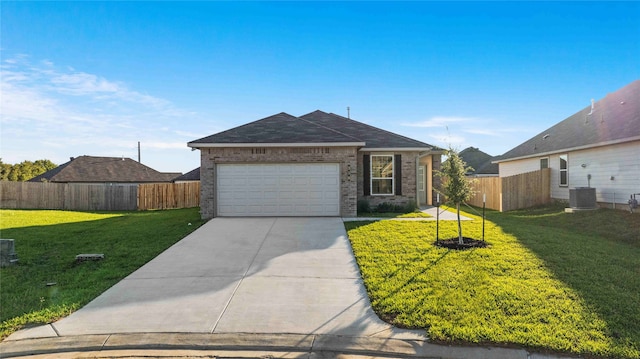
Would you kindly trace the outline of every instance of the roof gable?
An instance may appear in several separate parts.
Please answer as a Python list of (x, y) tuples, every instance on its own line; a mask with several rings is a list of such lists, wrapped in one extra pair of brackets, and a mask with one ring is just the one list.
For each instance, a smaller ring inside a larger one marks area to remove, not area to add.
[(473, 168), (473, 171), (468, 174), (498, 174), (498, 164), (491, 164), (494, 157), (482, 151), (477, 148), (472, 147), (468, 147), (459, 153), (460, 158), (469, 166)]
[(577, 148), (587, 148), (609, 143), (621, 142), (640, 138), (640, 80), (636, 80), (630, 84), (598, 101), (587, 107), (507, 152), (498, 158), (497, 162), (514, 159), (560, 152)]
[(199, 181), (200, 179), (200, 167), (198, 167), (180, 176), (173, 179), (174, 182), (181, 181)]
[(81, 156), (76, 158), (72, 158), (69, 162), (65, 163), (30, 180), (30, 182), (39, 182), (43, 181), (56, 182), (89, 182), (104, 183), (108, 182), (121, 183), (164, 182), (169, 182), (181, 174), (179, 173), (162, 173), (155, 170), (129, 158), (105, 157)]

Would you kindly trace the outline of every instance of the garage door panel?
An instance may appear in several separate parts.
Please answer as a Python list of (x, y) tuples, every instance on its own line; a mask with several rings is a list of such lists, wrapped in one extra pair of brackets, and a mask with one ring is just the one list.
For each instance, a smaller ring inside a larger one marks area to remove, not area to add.
[(264, 191), (263, 194), (263, 199), (271, 200), (275, 200), (277, 197), (278, 192), (276, 191)]
[(299, 186), (305, 186), (309, 184), (309, 180), (311, 180), (307, 177), (295, 177), (293, 183), (294, 185)]
[(311, 177), (309, 181), (309, 185), (311, 185), (315, 186), (320, 185), (324, 183), (324, 179), (321, 177)]
[(293, 178), (289, 177), (280, 177), (278, 183), (281, 185), (291, 185), (293, 182)]
[(324, 198), (328, 200), (338, 200), (339, 198), (338, 193), (336, 192), (325, 192), (324, 194)]
[(339, 216), (339, 164), (220, 164), (217, 168), (217, 183), (218, 215), (224, 216)]
[(338, 183), (338, 182), (337, 178), (329, 177), (323, 177), (323, 184), (328, 185), (337, 185)]
[(325, 197), (323, 197), (323, 192), (321, 191), (310, 191), (308, 192), (309, 196), (309, 199), (312, 200), (321, 200)]

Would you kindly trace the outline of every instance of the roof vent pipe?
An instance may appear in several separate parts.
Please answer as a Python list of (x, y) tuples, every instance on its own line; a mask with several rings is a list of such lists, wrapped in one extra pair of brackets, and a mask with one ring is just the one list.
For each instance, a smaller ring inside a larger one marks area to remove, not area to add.
[(593, 114), (594, 108), (594, 99), (591, 99), (591, 109), (589, 113), (587, 114), (589, 115)]

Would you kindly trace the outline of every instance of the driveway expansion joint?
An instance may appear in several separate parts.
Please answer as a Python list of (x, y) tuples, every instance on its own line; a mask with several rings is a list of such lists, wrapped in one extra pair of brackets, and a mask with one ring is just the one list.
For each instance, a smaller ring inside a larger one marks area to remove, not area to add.
[(60, 337), (61, 336), (59, 332), (56, 328), (54, 324), (55, 323), (50, 323), (49, 325), (54, 332), (55, 332), (56, 336)]

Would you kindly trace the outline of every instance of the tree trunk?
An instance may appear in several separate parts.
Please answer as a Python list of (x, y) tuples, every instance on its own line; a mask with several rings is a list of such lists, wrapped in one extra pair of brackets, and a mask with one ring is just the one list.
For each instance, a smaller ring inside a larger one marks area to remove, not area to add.
[(458, 203), (456, 204), (457, 212), (458, 231), (459, 237), (459, 244), (462, 245), (464, 244), (462, 233), (461, 221), (460, 214), (460, 204)]

